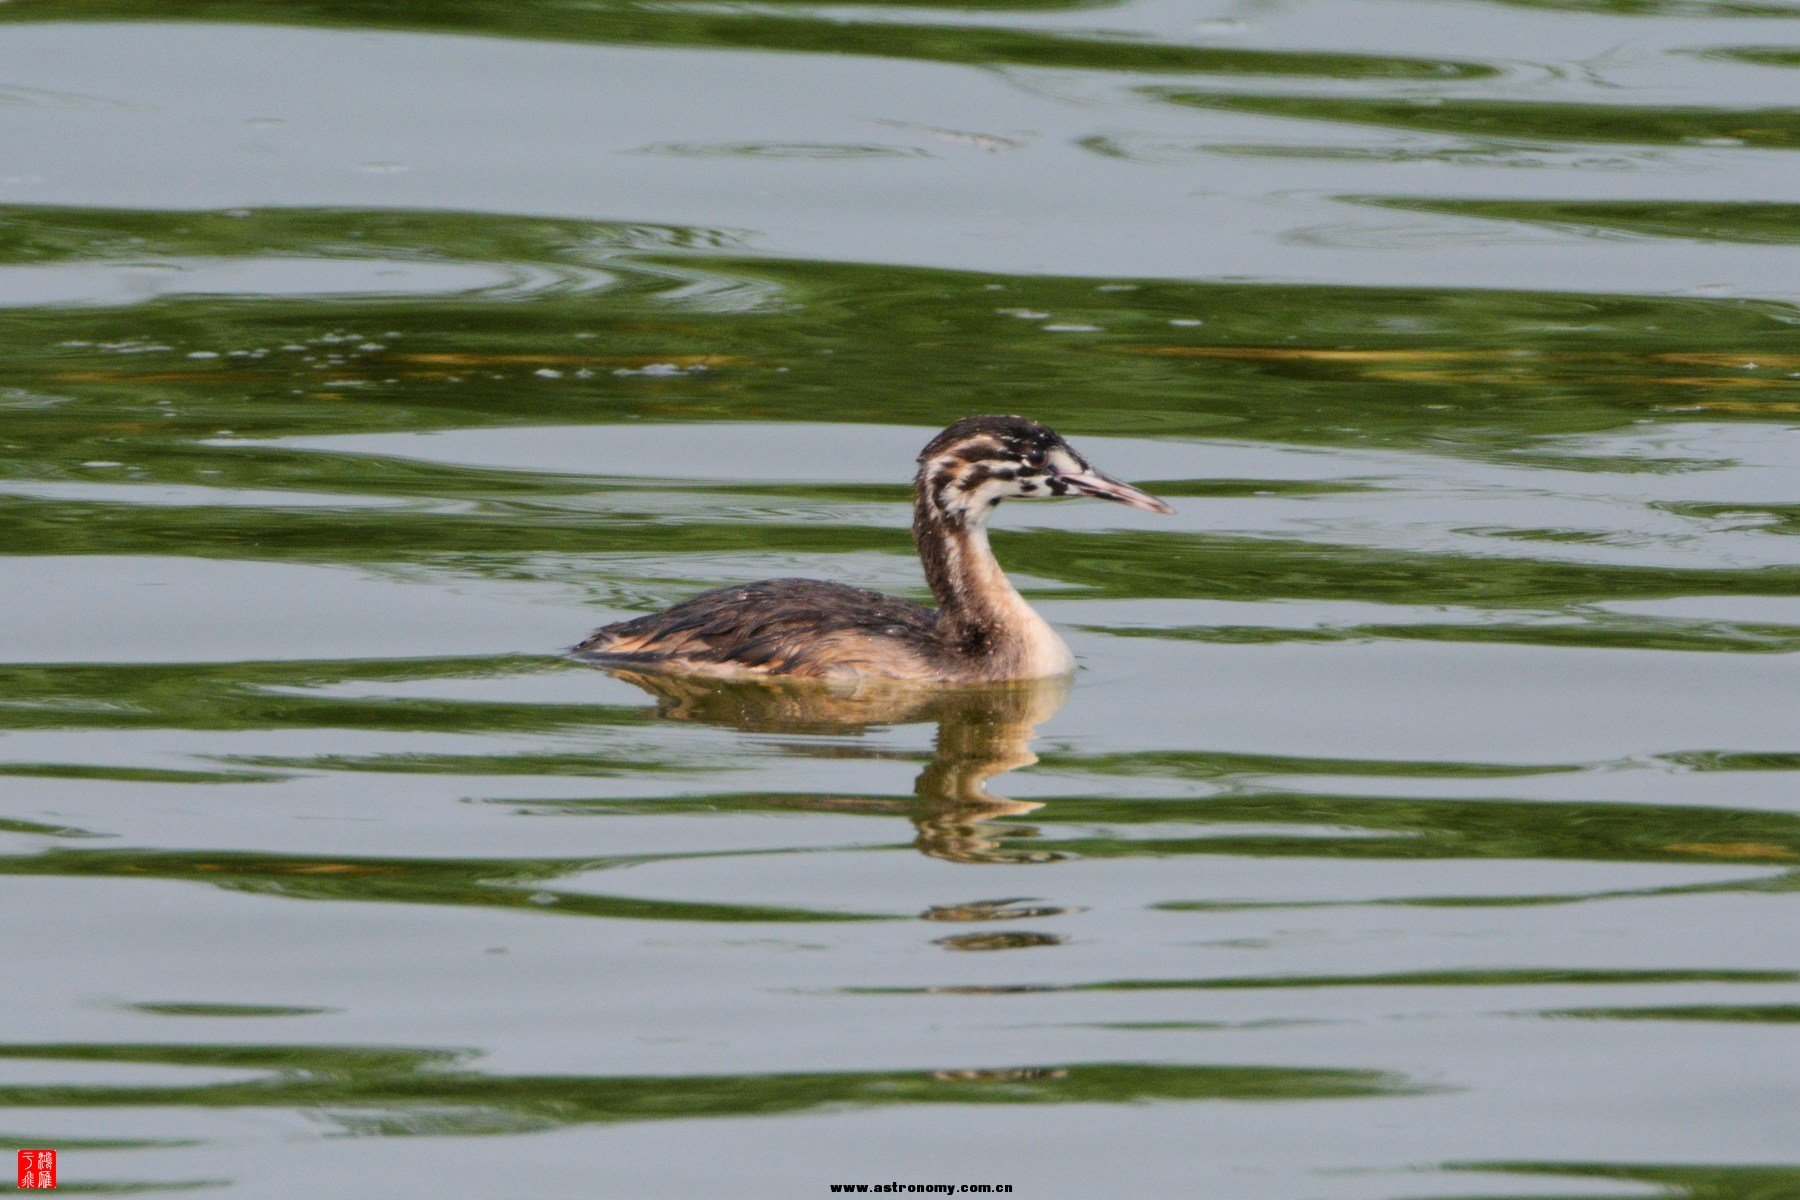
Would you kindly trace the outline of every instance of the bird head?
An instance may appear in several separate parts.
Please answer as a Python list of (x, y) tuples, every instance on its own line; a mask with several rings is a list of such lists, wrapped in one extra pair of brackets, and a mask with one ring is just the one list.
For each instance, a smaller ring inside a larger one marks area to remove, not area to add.
[(973, 416), (959, 420), (938, 434), (919, 455), (918, 498), (953, 524), (979, 523), (1004, 499), (1048, 499), (1079, 496), (1110, 500), (1148, 511), (1167, 514), (1173, 511), (1166, 503), (1137, 488), (1097, 471), (1053, 429), (1020, 416)]

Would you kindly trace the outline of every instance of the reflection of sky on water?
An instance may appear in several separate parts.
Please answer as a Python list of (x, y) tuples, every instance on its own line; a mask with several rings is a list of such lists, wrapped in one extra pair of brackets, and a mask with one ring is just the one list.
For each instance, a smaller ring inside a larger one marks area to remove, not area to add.
[[(1021, 1194), (1329, 1200), (1647, 1193), (1718, 1200), (1791, 1192), (1796, 639), (1794, 66), (1793, 12), (1759, 0), (1416, 0), (1204, 6), (1179, 1), (700, 5), (169, 1), (156, 23), (111, 0), (13, 0), (0, 57), (0, 871), (14, 916), (0, 940), (0, 1127), (65, 1152), (64, 1181), (222, 1195), (807, 1196), (840, 1179), (1012, 1183)], [(590, 627), (720, 583), (802, 573), (921, 594), (905, 529), (912, 458), (932, 429), (976, 409), (1042, 416), (1116, 475), (1154, 485), (1179, 511), (1161, 522), (1097, 504), (1008, 504), (995, 523), (997, 552), (1083, 661), (1066, 700), (797, 698), (630, 683), (561, 657)]]

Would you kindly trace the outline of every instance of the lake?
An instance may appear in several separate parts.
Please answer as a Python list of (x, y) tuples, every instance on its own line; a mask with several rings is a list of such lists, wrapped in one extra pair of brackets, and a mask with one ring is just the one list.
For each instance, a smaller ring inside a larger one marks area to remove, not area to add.
[[(1800, 719), (1800, 8), (1773, 0), (907, 0), (167, 1), (15, 0), (0, 10), (0, 868), (8, 910), (0, 1000), (0, 1124), (13, 1148), (56, 1147), (65, 1189), (226, 1197), (815, 1197), (843, 1184), (968, 1185), (1030, 1197), (1360, 1200), (1800, 1197)], [(912, 694), (699, 683), (601, 672), (564, 654), (593, 628), (719, 585), (797, 574), (926, 596), (907, 530), (913, 456), (940, 426), (985, 411), (1051, 423), (1100, 468), (1169, 499), (1172, 518), (1092, 502), (1002, 506), (995, 552), (1080, 659), (1073, 681)]]

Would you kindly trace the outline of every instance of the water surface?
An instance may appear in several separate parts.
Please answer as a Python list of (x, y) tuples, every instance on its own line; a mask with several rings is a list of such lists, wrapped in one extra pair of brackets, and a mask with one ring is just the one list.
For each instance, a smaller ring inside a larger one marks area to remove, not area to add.
[[(18, 0), (0, 9), (0, 612), (0, 873), (12, 912), (0, 998), (0, 1123), (16, 1146), (59, 1146), (65, 1187), (228, 1196), (808, 1196), (848, 1182), (1011, 1184), (1019, 1196), (1194, 1195), (1266, 1200), (1650, 1196), (1771, 1200), (1800, 1192), (1794, 1149), (1800, 642), (1800, 268), (1794, 8), (1749, 0), (1074, 2), (163, 4)], [(1008, 505), (995, 548), (1083, 664), (1071, 686), (835, 694), (613, 677), (562, 657), (590, 628), (723, 583), (796, 573), (924, 594), (906, 531), (911, 456), (944, 422), (975, 411), (1027, 412), (1177, 508), (1169, 519), (1096, 504)]]

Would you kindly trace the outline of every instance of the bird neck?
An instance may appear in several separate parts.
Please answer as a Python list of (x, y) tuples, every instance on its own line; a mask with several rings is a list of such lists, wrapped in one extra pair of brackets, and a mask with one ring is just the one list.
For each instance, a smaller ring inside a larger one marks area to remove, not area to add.
[(915, 501), (913, 533), (928, 583), (939, 606), (939, 629), (947, 648), (990, 678), (1040, 677), (1066, 674), (1074, 664), (1065, 644), (1014, 588), (991, 551), (986, 528), (990, 507), (951, 513), (933, 503), (927, 488), (921, 487)]

